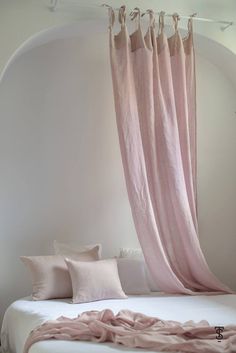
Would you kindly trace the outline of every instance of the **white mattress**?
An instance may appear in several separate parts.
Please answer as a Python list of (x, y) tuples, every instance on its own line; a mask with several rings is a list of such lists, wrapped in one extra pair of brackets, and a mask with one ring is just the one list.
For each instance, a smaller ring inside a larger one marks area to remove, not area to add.
[[(32, 329), (44, 322), (51, 319), (55, 319), (60, 316), (75, 317), (81, 312), (89, 310), (102, 310), (108, 307), (116, 313), (120, 310), (127, 309), (168, 320), (176, 320), (182, 322), (190, 320), (199, 321), (203, 319), (208, 320), (211, 325), (218, 326), (225, 326), (228, 324), (236, 324), (236, 295), (198, 296), (165, 295), (161, 293), (157, 293), (150, 296), (131, 296), (127, 299), (123, 300), (109, 300), (83, 304), (71, 304), (69, 299), (61, 300), (52, 300), (35, 302), (28, 298), (18, 300), (11, 305), (6, 312), (3, 323), (2, 330), (2, 338), (3, 352), (12, 353), (22, 353), (25, 340)], [(119, 353), (124, 351), (129, 352), (146, 352), (145, 350), (139, 349), (131, 349), (112, 344), (83, 342), (53, 341), (44, 341), (33, 344), (29, 353)]]

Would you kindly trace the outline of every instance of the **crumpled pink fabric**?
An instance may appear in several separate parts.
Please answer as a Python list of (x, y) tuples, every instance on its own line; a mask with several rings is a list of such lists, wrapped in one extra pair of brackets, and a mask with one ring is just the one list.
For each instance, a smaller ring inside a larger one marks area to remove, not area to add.
[(122, 310), (116, 316), (109, 308), (102, 311), (88, 311), (83, 313), (76, 318), (72, 319), (61, 316), (56, 320), (48, 321), (35, 329), (31, 332), (25, 344), (24, 353), (28, 353), (29, 349), (34, 343), (44, 340), (63, 340), (74, 341), (111, 342), (133, 348), (142, 348), (153, 351), (163, 352), (210, 353), (231, 353), (236, 352), (236, 325), (231, 325), (224, 328), (223, 337), (220, 343), (216, 338), (216, 334), (215, 327), (210, 326), (206, 320), (196, 323), (189, 321), (182, 324), (180, 322), (163, 320), (127, 310)]

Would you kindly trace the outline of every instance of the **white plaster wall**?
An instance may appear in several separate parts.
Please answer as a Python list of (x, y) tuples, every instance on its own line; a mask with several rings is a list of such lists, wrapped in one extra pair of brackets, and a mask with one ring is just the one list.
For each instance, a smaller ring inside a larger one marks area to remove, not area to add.
[(229, 284), (232, 288), (236, 289), (235, 263), (236, 243), (236, 142), (235, 134), (236, 132), (236, 88), (224, 73), (211, 63), (202, 57), (198, 57), (197, 66), (197, 78), (198, 100), (197, 112), (198, 120), (198, 203), (200, 241), (207, 260), (213, 271), (225, 282)]
[[(71, 23), (77, 23), (82, 20), (86, 20), (101, 19), (106, 27), (107, 25), (107, 14), (106, 10), (98, 6), (103, 1), (87, 0), (58, 0), (59, 5), (55, 12), (50, 12), (48, 9), (49, 0), (0, 0), (0, 46), (1, 50), (0, 61), (0, 72), (9, 58), (22, 43), (36, 33), (46, 28)], [(236, 22), (236, 0), (158, 0), (130, 0), (126, 1), (114, 0), (107, 0), (106, 3), (116, 8), (124, 4), (130, 9), (137, 6), (143, 9), (152, 8), (157, 11), (163, 10), (169, 13), (177, 12), (185, 15), (197, 12), (199, 17), (208, 17), (218, 19), (228, 20)], [(220, 31), (220, 25), (201, 22), (195, 22), (194, 27), (195, 31), (208, 37), (224, 45), (236, 53), (236, 43), (235, 39), (236, 33), (236, 25), (224, 32)], [(182, 20), (180, 25), (186, 28), (186, 20)], [(170, 18), (165, 21), (171, 23)]]
[(21, 57), (8, 73), (0, 87), (0, 114), (1, 118), (0, 145), (0, 162), (1, 166), (0, 183), (0, 236), (1, 240), (0, 257), (2, 265), (0, 269), (1, 287), (0, 293), (1, 313), (12, 300), (30, 292), (29, 277), (19, 259), (20, 254), (47, 254), (52, 252), (52, 239), (76, 240), (80, 243), (102, 242), (105, 255), (116, 255), (122, 245), (134, 246), (138, 244), (135, 234), (125, 188), (115, 120), (106, 34), (102, 37), (94, 35), (94, 37), (59, 41), (37, 48)]

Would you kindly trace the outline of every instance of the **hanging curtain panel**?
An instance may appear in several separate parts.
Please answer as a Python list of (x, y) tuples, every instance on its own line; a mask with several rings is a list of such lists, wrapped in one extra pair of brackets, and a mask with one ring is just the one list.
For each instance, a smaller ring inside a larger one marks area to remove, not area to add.
[(136, 231), (148, 266), (159, 288), (165, 292), (193, 294), (201, 292), (231, 292), (211, 272), (206, 262), (199, 243), (196, 204), (196, 134), (195, 71), (192, 24), (192, 20), (189, 20), (187, 37), (182, 38), (178, 30), (178, 15), (173, 15), (174, 34), (167, 39), (164, 29), (164, 13), (160, 14), (157, 34), (153, 11), (149, 10), (150, 23), (147, 33), (143, 35), (140, 23), (140, 12), (137, 8), (134, 12), (138, 25), (137, 31), (129, 35), (126, 25), (125, 7), (121, 7), (119, 12), (120, 32), (116, 35), (112, 34), (115, 14), (110, 7), (110, 53), (117, 123), (122, 158), (127, 189)]

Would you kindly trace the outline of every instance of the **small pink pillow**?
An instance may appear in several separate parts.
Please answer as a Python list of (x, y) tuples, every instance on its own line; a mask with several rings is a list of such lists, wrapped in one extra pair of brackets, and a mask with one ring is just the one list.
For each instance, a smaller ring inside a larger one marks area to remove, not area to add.
[(81, 245), (79, 246), (78, 244), (66, 243), (59, 242), (56, 240), (54, 240), (53, 245), (55, 254), (58, 255), (64, 255), (68, 257), (69, 257), (72, 255), (76, 255), (79, 253), (90, 250), (98, 246), (99, 250), (98, 249), (99, 257), (99, 261), (101, 258), (102, 246), (101, 244)]
[[(42, 300), (58, 298), (65, 298), (72, 297), (72, 286), (70, 276), (66, 265), (63, 256), (59, 255), (53, 255), (49, 256), (22, 256), (21, 259), (23, 262), (29, 269), (31, 273), (32, 281), (32, 300)], [(71, 255), (70, 258), (81, 261), (96, 261), (99, 257), (98, 253), (99, 251), (99, 246), (87, 251), (79, 253), (76, 255)]]
[(83, 262), (71, 260), (67, 258), (65, 260), (67, 264), (71, 278), (73, 291), (73, 303), (81, 303), (94, 301), (106, 299), (120, 299), (127, 298), (122, 288), (118, 272), (117, 263), (116, 259), (111, 259), (103, 260), (92, 262)]

